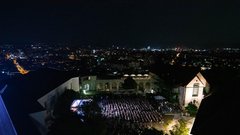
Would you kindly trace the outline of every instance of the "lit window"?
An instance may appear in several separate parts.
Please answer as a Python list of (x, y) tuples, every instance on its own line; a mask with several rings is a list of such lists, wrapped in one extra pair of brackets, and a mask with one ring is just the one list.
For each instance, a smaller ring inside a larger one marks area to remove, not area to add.
[(85, 84), (84, 86), (84, 90), (89, 90), (89, 86), (90, 88), (89, 84)]
[(199, 83), (194, 83), (193, 87), (193, 91), (192, 96), (198, 96), (199, 88)]

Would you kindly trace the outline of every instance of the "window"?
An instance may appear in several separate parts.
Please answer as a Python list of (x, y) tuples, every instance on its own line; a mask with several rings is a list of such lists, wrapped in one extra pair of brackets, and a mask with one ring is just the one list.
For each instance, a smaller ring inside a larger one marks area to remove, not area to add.
[(97, 86), (97, 90), (103, 90), (103, 84), (102, 83), (98, 83)]
[(89, 90), (90, 85), (89, 84), (85, 84), (84, 86), (84, 90)]
[(193, 91), (192, 96), (198, 96), (199, 88), (199, 83), (194, 83), (193, 87)]
[(139, 85), (139, 89), (140, 91), (144, 91), (144, 89), (143, 82), (140, 82)]
[(123, 83), (121, 81), (119, 84), (119, 88), (120, 90), (123, 89)]
[(107, 81), (107, 83), (105, 83), (105, 90), (110, 90), (110, 85)]
[(112, 88), (113, 90), (117, 90), (117, 83), (116, 82), (112, 82)]

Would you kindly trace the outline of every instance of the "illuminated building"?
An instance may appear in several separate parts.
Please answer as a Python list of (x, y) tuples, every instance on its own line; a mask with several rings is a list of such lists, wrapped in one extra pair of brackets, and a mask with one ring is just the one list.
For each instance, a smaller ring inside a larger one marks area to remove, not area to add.
[(86, 91), (90, 90), (95, 91), (108, 91), (115, 92), (123, 90), (123, 84), (125, 79), (130, 76), (131, 77), (136, 81), (137, 85), (136, 92), (148, 93), (152, 93), (152, 92), (157, 90), (159, 88), (155, 84), (157, 76), (155, 74), (151, 73), (147, 74), (129, 74), (131, 75), (125, 74), (121, 77), (103, 78), (96, 76), (89, 76), (81, 77), (81, 86), (82, 90)]
[(174, 89), (175, 91), (179, 93), (179, 98), (178, 96), (179, 102), (179, 104), (183, 107), (187, 106), (190, 102), (191, 102), (199, 106), (201, 102), (204, 97), (204, 89), (206, 92), (209, 88), (209, 85), (205, 78), (204, 78), (200, 72), (194, 76), (191, 80), (186, 83), (181, 85)]
[[(76, 92), (81, 92), (86, 95), (92, 91), (110, 92), (118, 94), (124, 94), (130, 91), (135, 93), (140, 92), (144, 94), (147, 93), (152, 93), (158, 89), (156, 85), (157, 76), (152, 73), (147, 74), (125, 74), (120, 77), (105, 77), (105, 78), (97, 76), (93, 76), (75, 77), (68, 80), (57, 87), (42, 97), (37, 100), (45, 110), (38, 112), (30, 114), (30, 116), (33, 120), (38, 122), (38, 127), (45, 127), (43, 128), (38, 130), (42, 132), (47, 132), (47, 127), (49, 126), (47, 121), (44, 121), (44, 118), (48, 118), (52, 117), (53, 118), (55, 117), (53, 113), (54, 107), (57, 102), (59, 97), (67, 90), (72, 90)], [(194, 102), (198, 105), (200, 104), (204, 96), (203, 93), (203, 89), (208, 87), (208, 84), (205, 78), (199, 72), (184, 84), (178, 86), (174, 90), (179, 93), (179, 102), (182, 107), (185, 107), (189, 102)], [(122, 87), (124, 80), (128, 77), (132, 77), (135, 81), (137, 85), (136, 89), (130, 90), (124, 90)], [(83, 101), (76, 101), (76, 104), (72, 104), (70, 109), (74, 112), (78, 112), (76, 113), (82, 114), (81, 110), (77, 110), (76, 106), (78, 106)]]

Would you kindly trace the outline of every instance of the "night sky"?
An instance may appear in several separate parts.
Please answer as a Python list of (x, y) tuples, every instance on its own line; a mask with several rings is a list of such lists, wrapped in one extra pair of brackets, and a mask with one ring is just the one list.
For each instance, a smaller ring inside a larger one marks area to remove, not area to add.
[(108, 45), (120, 45), (135, 47), (145, 46), (162, 47), (166, 47), (180, 45), (190, 47), (237, 47), (240, 42), (240, 0), (227, 0), (224, 2), (210, 0), (206, 2), (195, 0), (157, 0), (155, 1), (149, 0), (144, 1), (142, 0), (80, 0), (48, 0), (48, 2), (16, 2), (0, 3), (0, 43), (18, 43), (45, 42), (59, 42), (75, 44), (91, 44), (99, 46)]

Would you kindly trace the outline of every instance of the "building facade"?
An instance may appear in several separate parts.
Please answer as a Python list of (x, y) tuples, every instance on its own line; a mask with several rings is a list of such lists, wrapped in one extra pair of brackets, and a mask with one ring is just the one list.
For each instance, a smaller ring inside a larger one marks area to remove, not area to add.
[(179, 95), (179, 98), (178, 96), (180, 106), (185, 107), (191, 102), (198, 106), (198, 108), (201, 102), (204, 97), (204, 90), (205, 90), (209, 89), (209, 85), (205, 78), (204, 78), (200, 72), (191, 80), (186, 85), (180, 86), (177, 88), (175, 89), (178, 91)]
[(80, 86), (80, 90), (86, 91), (90, 90), (95, 91), (106, 91), (115, 92), (123, 90), (123, 86), (124, 80), (128, 77), (132, 77), (135, 81), (137, 84), (136, 91), (144, 93), (152, 93), (159, 89), (155, 82), (157, 77), (155, 74), (151, 73), (148, 74), (126, 74), (121, 77), (117, 78), (107, 79), (103, 79), (99, 78), (96, 76), (89, 76), (81, 77)]

